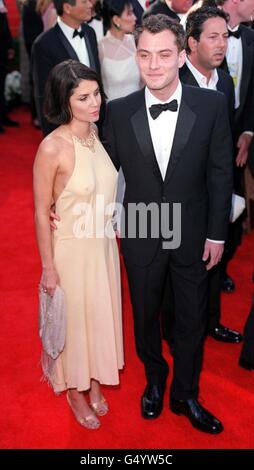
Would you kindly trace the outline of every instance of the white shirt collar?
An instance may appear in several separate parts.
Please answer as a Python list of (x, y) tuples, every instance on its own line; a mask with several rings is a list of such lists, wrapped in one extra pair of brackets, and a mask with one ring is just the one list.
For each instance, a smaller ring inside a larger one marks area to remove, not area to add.
[[(61, 20), (61, 19), (58, 15), (57, 20), (57, 21), (61, 29), (65, 35), (69, 40), (72, 40), (73, 38), (73, 33), (75, 29), (69, 26)], [(81, 31), (81, 25), (78, 29), (78, 31)]]
[(146, 85), (145, 90), (145, 96), (146, 106), (148, 109), (151, 105), (160, 103), (164, 103), (172, 101), (174, 99), (176, 99), (178, 101), (178, 105), (180, 104), (182, 95), (182, 86), (180, 81), (179, 80), (178, 85), (175, 91), (166, 101), (162, 101), (155, 97), (148, 88)]
[(187, 57), (186, 59), (186, 64), (194, 76), (200, 87), (216, 87), (219, 78), (218, 75), (217, 68), (213, 69), (211, 76), (208, 82), (207, 81), (207, 77), (202, 74), (191, 62)]

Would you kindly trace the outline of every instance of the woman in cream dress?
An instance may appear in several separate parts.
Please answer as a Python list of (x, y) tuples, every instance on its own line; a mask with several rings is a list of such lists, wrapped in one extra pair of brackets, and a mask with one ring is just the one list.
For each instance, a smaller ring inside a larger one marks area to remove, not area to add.
[[(38, 242), (42, 264), (41, 288), (52, 296), (57, 283), (63, 289), (67, 308), (67, 332), (64, 350), (56, 359), (54, 369), (48, 378), (55, 392), (67, 391), (67, 400), (75, 416), (81, 425), (91, 429), (97, 429), (100, 424), (98, 417), (107, 413), (108, 405), (100, 390), (100, 384), (115, 385), (119, 383), (118, 370), (123, 367), (123, 355), (119, 258), (117, 245), (112, 227), (112, 219), (116, 191), (117, 173), (109, 157), (100, 142), (94, 130), (93, 122), (98, 121), (102, 89), (96, 73), (79, 62), (70, 60), (59, 64), (53, 69), (48, 82), (46, 96), (46, 112), (48, 120), (60, 126), (41, 142), (35, 161), (34, 171), (35, 216)], [(51, 240), (49, 217), (52, 200), (60, 220)], [(86, 401), (85, 392), (89, 395), (89, 402)]]

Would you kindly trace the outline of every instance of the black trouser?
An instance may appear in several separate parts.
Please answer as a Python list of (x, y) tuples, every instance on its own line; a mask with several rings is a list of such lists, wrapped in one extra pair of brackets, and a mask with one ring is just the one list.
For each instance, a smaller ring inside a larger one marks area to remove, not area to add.
[(7, 72), (6, 66), (5, 65), (0, 63), (0, 125), (6, 115), (6, 105), (4, 93), (5, 87), (5, 80)]
[(254, 366), (254, 300), (252, 306), (252, 307), (246, 322), (244, 329), (244, 340), (240, 356), (241, 358), (249, 363)]
[(160, 313), (167, 276), (170, 271), (174, 295), (175, 311), (174, 342), (174, 371), (171, 392), (173, 398), (183, 400), (197, 397), (202, 358), (203, 342), (206, 325), (207, 273), (204, 265), (201, 261), (187, 267), (179, 263), (172, 252), (160, 249), (152, 263), (148, 266), (142, 267), (136, 266), (130, 263), (125, 258), (125, 263), (128, 277), (134, 316), (135, 337), (137, 353), (144, 365), (148, 384), (157, 384), (163, 387), (168, 373), (168, 366), (162, 355), (161, 342)]

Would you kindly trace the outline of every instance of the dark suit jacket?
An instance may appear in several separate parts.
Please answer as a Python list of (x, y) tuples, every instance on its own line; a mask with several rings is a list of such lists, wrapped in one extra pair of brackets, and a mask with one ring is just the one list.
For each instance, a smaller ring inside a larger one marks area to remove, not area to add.
[[(173, 144), (165, 179), (163, 182), (152, 144), (145, 104), (144, 89), (123, 98), (108, 103), (104, 134), (104, 143), (116, 168), (122, 167), (126, 183), (124, 202), (125, 214), (128, 215), (128, 203), (157, 203), (159, 208), (162, 203), (181, 203), (181, 231), (182, 241), (180, 248), (170, 251), (177, 261), (186, 265), (201, 260), (203, 248), (206, 237), (215, 240), (222, 240), (226, 239), (232, 192), (232, 150), (231, 133), (227, 113), (225, 96), (219, 92), (183, 85), (183, 92)], [(121, 243), (122, 252), (129, 261), (140, 266), (148, 265), (153, 259), (161, 243), (161, 238), (122, 238)], [(126, 221), (126, 234), (128, 234), (128, 225)]]
[[(227, 100), (229, 116), (230, 123), (232, 129), (233, 127), (235, 107), (234, 109), (235, 102), (235, 98), (234, 87), (233, 81), (230, 75), (221, 69), (217, 69), (218, 77), (217, 90), (225, 94)], [(194, 76), (186, 64), (184, 64), (179, 73), (181, 82), (193, 86), (199, 86)]]
[[(69, 59), (79, 60), (74, 50), (57, 23), (54, 27), (43, 33), (35, 40), (32, 51), (32, 65), (35, 90), (35, 98), (37, 110), (44, 134), (51, 132), (55, 128), (43, 117), (43, 106), (45, 85), (50, 71), (54, 66), (63, 61)], [(85, 35), (85, 40), (91, 67), (100, 73), (100, 65), (98, 55), (96, 36), (94, 31), (91, 27), (84, 23), (82, 25), (82, 30)]]
[(168, 7), (164, 0), (158, 0), (153, 4), (145, 11), (143, 15), (143, 19), (150, 15), (163, 14), (164, 14), (180, 22), (180, 20), (177, 14), (172, 10)]
[(133, 9), (137, 19), (137, 25), (140, 25), (142, 21), (142, 16), (144, 11), (141, 5), (138, 0), (131, 0), (132, 6), (133, 4)]
[(9, 27), (7, 15), (6, 13), (0, 13), (0, 65), (4, 65), (8, 64), (8, 49), (14, 48), (13, 47), (13, 42), (11, 34)]
[[(243, 62), (241, 86), (240, 87), (240, 107), (235, 111), (234, 124), (234, 133), (237, 138), (242, 132), (247, 130), (254, 131), (254, 57), (254, 31), (246, 26), (240, 25), (242, 32)], [(226, 59), (221, 66), (225, 71), (229, 73), (227, 66)]]
[(23, 33), (26, 49), (30, 58), (31, 55), (31, 51), (34, 40), (43, 32), (43, 22), (41, 17), (36, 11), (36, 0), (27, 0), (24, 4), (22, 8), (22, 23)]

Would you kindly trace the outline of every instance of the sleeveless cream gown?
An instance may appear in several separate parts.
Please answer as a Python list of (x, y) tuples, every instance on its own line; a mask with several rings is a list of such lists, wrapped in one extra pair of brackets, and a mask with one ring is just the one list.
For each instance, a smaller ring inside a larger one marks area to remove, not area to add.
[[(89, 390), (91, 378), (98, 380), (102, 384), (114, 385), (119, 383), (118, 370), (122, 368), (124, 363), (123, 354), (120, 271), (118, 249), (111, 223), (115, 199), (117, 179), (117, 173), (109, 157), (101, 144), (96, 138), (95, 149), (94, 153), (73, 138), (75, 153), (75, 165), (74, 170), (65, 188), (56, 202), (56, 212), (62, 218), (53, 236), (54, 258), (55, 266), (60, 278), (60, 285), (65, 292), (67, 308), (67, 335), (65, 348), (56, 361), (52, 383), (55, 393), (71, 388), (75, 388), (79, 391)], [(107, 227), (110, 237), (102, 235), (105, 227)], [(96, 229), (99, 236), (95, 237)], [(105, 215), (105, 206), (108, 208)]]

